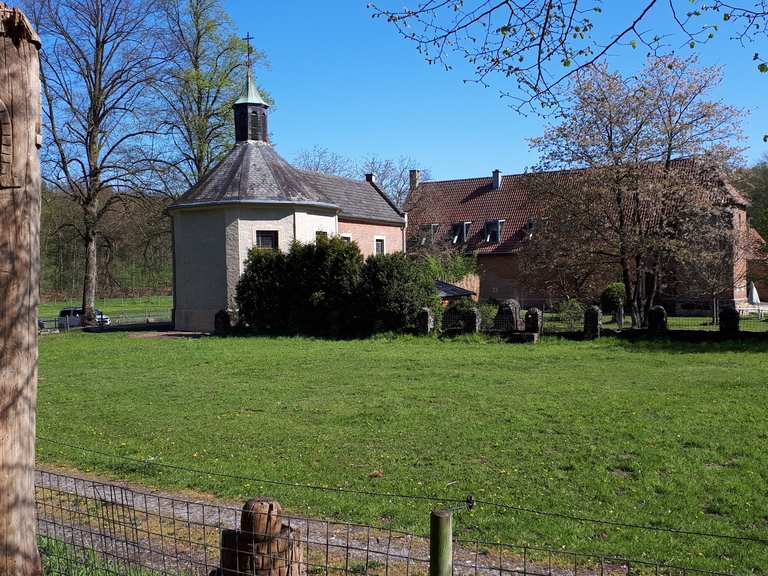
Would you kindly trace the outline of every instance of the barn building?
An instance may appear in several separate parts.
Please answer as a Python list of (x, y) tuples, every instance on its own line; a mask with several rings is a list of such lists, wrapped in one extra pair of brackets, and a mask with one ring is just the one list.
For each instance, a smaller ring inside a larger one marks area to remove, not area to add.
[(176, 330), (208, 332), (214, 329), (215, 314), (223, 309), (235, 309), (236, 287), (248, 253), (251, 248), (288, 250), (294, 241), (310, 243), (320, 236), (338, 236), (357, 243), (364, 256), (405, 250), (405, 217), (377, 184), (374, 174), (367, 174), (364, 181), (359, 181), (300, 170), (292, 166), (277, 153), (269, 141), (268, 120), (268, 105), (259, 93), (249, 70), (245, 94), (234, 104), (235, 146), (217, 167), (168, 208), (173, 223), (174, 325)]

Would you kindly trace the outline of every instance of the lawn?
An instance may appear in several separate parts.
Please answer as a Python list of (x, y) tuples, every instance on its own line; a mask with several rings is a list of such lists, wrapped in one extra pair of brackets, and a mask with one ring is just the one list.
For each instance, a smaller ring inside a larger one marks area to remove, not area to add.
[[(112, 318), (129, 317), (161, 316), (170, 318), (170, 313), (172, 306), (172, 296), (146, 296), (144, 297), (122, 298), (105, 298), (97, 300), (96, 307)], [(57, 317), (61, 309), (71, 307), (80, 307), (82, 303), (79, 299), (44, 302), (40, 305), (38, 314), (41, 319), (51, 320)]]
[[(140, 339), (124, 333), (48, 335), (40, 340), (39, 435), (109, 453), (252, 478), (385, 492), (476, 498), (524, 507), (638, 524), (768, 538), (768, 343), (716, 344), (628, 343), (608, 337), (596, 342), (575, 342), (551, 338), (534, 347), (462, 338), (444, 341), (404, 337), (341, 342), (293, 338)], [(655, 560), (723, 571), (766, 573), (767, 546), (582, 523), (479, 505), (474, 512), (457, 515), (457, 533), (464, 537), (557, 547)], [(339, 494), (134, 464), (40, 441), (38, 448), (40, 462), (62, 464), (171, 489), (192, 489), (235, 499), (272, 494), (295, 512), (427, 532), (430, 502)]]

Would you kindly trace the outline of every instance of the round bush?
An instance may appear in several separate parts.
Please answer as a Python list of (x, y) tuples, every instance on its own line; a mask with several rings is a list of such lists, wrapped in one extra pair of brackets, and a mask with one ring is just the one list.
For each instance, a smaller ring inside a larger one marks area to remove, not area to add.
[(406, 331), (415, 329), (417, 316), (423, 307), (435, 307), (439, 299), (433, 279), (422, 267), (402, 253), (397, 253), (368, 257), (362, 271), (362, 279), (358, 292), (358, 300), (361, 317), (361, 327), (368, 331)]
[(600, 305), (601, 309), (604, 314), (613, 314), (623, 305), (625, 298), (625, 286), (623, 283), (617, 282), (608, 285), (601, 295), (600, 300)]

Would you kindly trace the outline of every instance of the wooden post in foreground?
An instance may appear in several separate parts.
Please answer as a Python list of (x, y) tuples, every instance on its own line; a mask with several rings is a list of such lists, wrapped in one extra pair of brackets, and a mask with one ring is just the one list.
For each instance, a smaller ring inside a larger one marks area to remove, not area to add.
[(0, 1), (0, 576), (31, 576), (41, 572), (36, 543), (34, 476), (37, 369), (37, 319), (39, 256), (40, 170), (38, 151), (40, 140), (40, 117), (39, 38), (24, 15), (18, 10), (9, 8)]
[(430, 519), (430, 565), (429, 572), (430, 576), (452, 576), (452, 512), (449, 510), (433, 510)]

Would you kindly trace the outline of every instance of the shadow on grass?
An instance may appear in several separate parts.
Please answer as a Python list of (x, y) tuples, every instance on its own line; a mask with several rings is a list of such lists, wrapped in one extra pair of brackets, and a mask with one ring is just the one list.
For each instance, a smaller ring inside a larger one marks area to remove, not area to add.
[(663, 337), (652, 337), (643, 331), (636, 330), (620, 331), (604, 336), (612, 339), (627, 349), (648, 352), (701, 353), (724, 352), (757, 353), (768, 353), (768, 333), (762, 332), (741, 332), (735, 336), (724, 335), (716, 331), (690, 331), (676, 330), (670, 331)]

